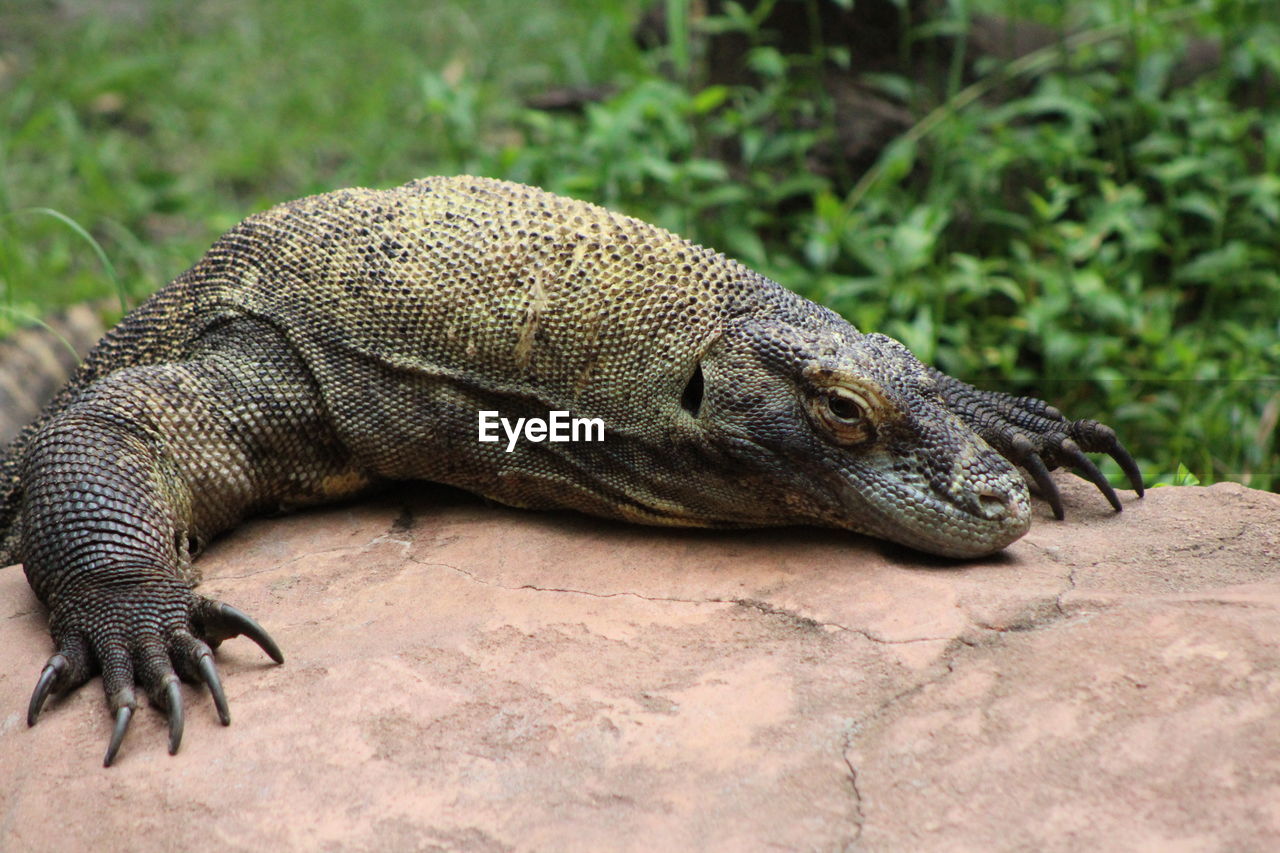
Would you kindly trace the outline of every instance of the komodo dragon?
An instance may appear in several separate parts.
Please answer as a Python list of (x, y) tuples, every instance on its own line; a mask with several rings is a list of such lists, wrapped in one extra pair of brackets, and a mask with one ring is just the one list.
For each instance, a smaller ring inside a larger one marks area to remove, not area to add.
[[(246, 634), (278, 663), (283, 655), (260, 625), (231, 606), (196, 594), (193, 558), (212, 537), (250, 515), (339, 499), (391, 480), (420, 479), (451, 484), (517, 507), (562, 508), (645, 524), (719, 527), (806, 524), (844, 528), (941, 555), (964, 557), (994, 553), (1026, 533), (1030, 523), (1028, 488), (1014, 464), (1024, 467), (1061, 519), (1061, 502), (1046, 469), (1065, 464), (1081, 470), (1120, 509), (1114, 490), (1082, 452), (1109, 452), (1141, 495), (1141, 475), (1111, 429), (1092, 420), (1068, 421), (1045, 402), (975, 389), (920, 363), (900, 342), (869, 333), (720, 254), (641, 221), (529, 187), (479, 177), (427, 178), (391, 190), (348, 189), (293, 201), (251, 217), (220, 238), (197, 264), (144, 302), (103, 338), (76, 374), (0, 458), (0, 566), (20, 560), (37, 597), (48, 607), (55, 651), (42, 671), (28, 709), (32, 726), (50, 692), (72, 690), (100, 670), (114, 723), (104, 764), (113, 762), (137, 705), (136, 683), (168, 714), (172, 754), (184, 729), (178, 678), (207, 683), (222, 724), (230, 717), (211, 650), (224, 639)], [(480, 411), (531, 418), (559, 411), (604, 422), (603, 442), (479, 442)]]

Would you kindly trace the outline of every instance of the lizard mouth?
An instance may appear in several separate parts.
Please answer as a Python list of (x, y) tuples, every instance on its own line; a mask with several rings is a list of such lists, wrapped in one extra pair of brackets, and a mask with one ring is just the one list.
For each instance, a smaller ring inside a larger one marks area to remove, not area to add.
[(860, 478), (851, 481), (863, 483), (860, 487), (845, 486), (840, 495), (844, 518), (840, 526), (885, 539), (925, 552), (949, 557), (966, 558), (985, 556), (1001, 550), (1028, 532), (1031, 521), (1029, 493), (1021, 480), (951, 489), (942, 496), (926, 484), (915, 484), (895, 478), (871, 477), (862, 472)]

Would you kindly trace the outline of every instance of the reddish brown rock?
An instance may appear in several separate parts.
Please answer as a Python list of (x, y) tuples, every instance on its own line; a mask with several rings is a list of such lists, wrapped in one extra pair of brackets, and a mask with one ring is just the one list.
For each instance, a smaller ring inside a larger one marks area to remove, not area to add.
[(286, 664), (274, 667), (247, 639), (230, 640), (218, 653), (235, 723), (222, 729), (205, 690), (188, 686), (186, 739), (178, 756), (168, 757), (162, 714), (139, 713), (114, 768), (99, 767), (110, 729), (99, 681), (49, 706), (35, 729), (25, 726), (26, 701), (50, 646), (44, 616), (17, 567), (0, 571), (0, 849), (130, 848), (571, 850), (762, 849), (1266, 849), (1280, 836), (1280, 497), (1231, 485), (1157, 490), (1113, 516), (1088, 485), (1062, 477), (1071, 520), (1055, 524), (1043, 508), (1031, 533), (998, 557), (958, 565), (856, 537), (821, 531), (688, 532), (615, 525), (581, 517), (509, 511), (454, 493), (396, 494), (362, 504), (252, 523), (219, 542), (202, 561), (205, 593), (232, 602), (264, 622), (286, 652)]

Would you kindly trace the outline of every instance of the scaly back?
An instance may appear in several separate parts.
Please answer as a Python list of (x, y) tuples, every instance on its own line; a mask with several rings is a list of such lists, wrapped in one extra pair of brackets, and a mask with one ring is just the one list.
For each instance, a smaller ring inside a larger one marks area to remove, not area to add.
[[(720, 330), (727, 311), (772, 298), (778, 303), (795, 301), (793, 295), (734, 261), (641, 221), (529, 187), (485, 178), (428, 178), (393, 190), (344, 190), (286, 204), (249, 219), (216, 245), (201, 265), (235, 264), (235, 285), (219, 290), (220, 308), (272, 319), (310, 364), (328, 363), (356, 352), (369, 360), (441, 377), (461, 375), (497, 386), (537, 387), (552, 402), (594, 412), (635, 401), (673, 390), (666, 387), (638, 387), (637, 381), (677, 382), (682, 371), (653, 365), (693, 365)], [(725, 291), (737, 289), (744, 300), (728, 299)]]

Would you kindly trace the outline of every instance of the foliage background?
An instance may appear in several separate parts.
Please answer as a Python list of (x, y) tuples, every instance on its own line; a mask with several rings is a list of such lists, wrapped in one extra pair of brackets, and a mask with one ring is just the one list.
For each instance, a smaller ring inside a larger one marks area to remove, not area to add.
[[(656, 8), (669, 36), (665, 46), (642, 52), (630, 33), (647, 7), (638, 0), (387, 4), (355, 0), (213, 0), (195, 5), (146, 0), (0, 0), (0, 329), (73, 301), (117, 294), (133, 302), (188, 267), (218, 235), (244, 216), (286, 199), (348, 185), (391, 186), (424, 174), (468, 172), (525, 181), (624, 210), (716, 247), (847, 316), (863, 330), (889, 333), (947, 371), (984, 386), (1045, 396), (1073, 415), (1100, 417), (1117, 427), (1153, 482), (1236, 480), (1274, 490), (1280, 483), (1280, 3), (1275, 0), (1099, 0), (1069, 4), (949, 0), (924, 20), (904, 20), (901, 53), (942, 32), (955, 50), (926, 58), (929, 74), (877, 74), (860, 81), (911, 113), (912, 130), (885, 148), (869, 174), (815, 162), (833, 144), (840, 119), (819, 70), (857, 65), (847, 51), (816, 38), (809, 55), (783, 54), (762, 22), (775, 7), (812, 15), (818, 2), (851, 7), (853, 0), (744, 0), (701, 18), (682, 0)], [(1054, 27), (1061, 44), (1028, 63), (979, 65), (977, 82), (960, 75), (972, 16), (986, 12)], [(701, 51), (712, 32), (740, 33), (753, 85), (709, 83)], [(612, 93), (573, 112), (532, 109), (528, 99), (567, 87), (604, 86)], [(1221, 62), (1187, 83), (1176, 80), (1192, 38), (1218, 46)]]

